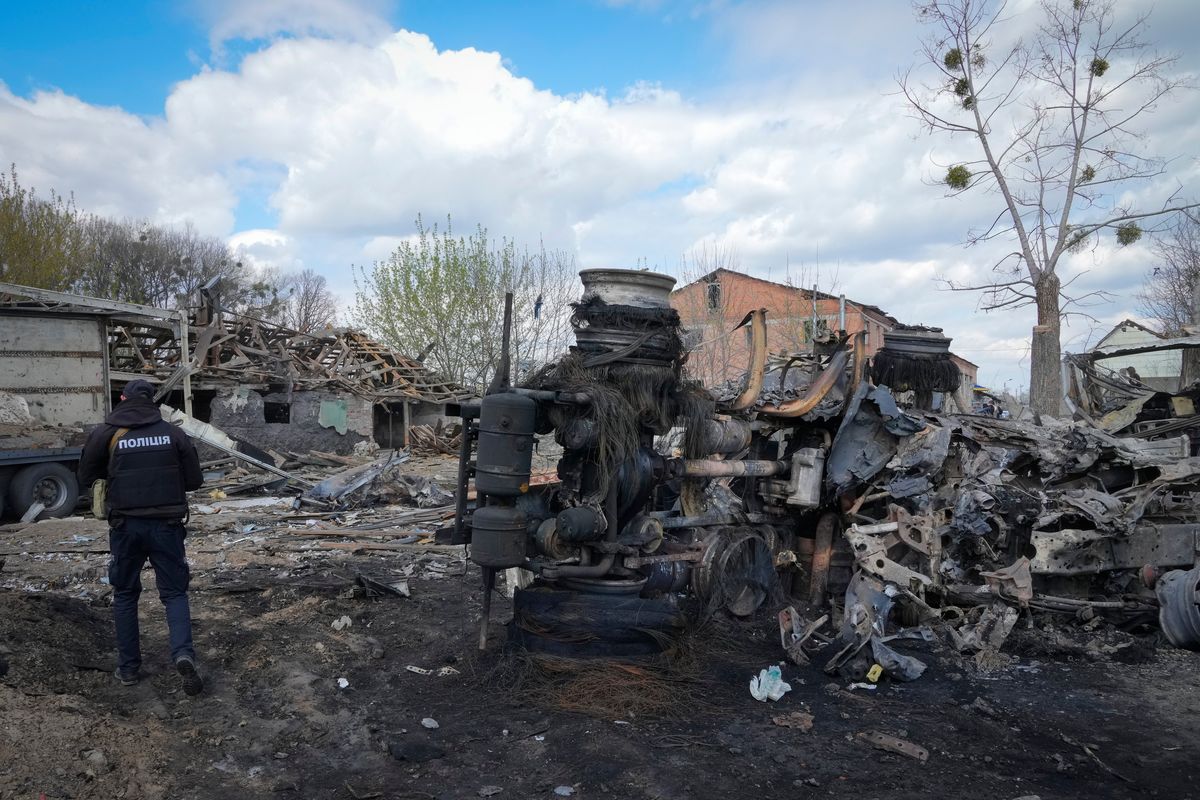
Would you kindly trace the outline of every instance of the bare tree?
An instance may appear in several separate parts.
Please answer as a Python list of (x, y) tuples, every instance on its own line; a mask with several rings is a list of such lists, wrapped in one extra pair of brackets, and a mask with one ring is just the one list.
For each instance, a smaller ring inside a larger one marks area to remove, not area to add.
[(303, 333), (313, 333), (334, 325), (337, 315), (337, 299), (328, 287), (326, 278), (312, 269), (305, 269), (299, 272), (286, 275), (281, 280), (282, 287), (287, 296), (283, 309), (284, 326)]
[(1152, 210), (1135, 208), (1126, 201), (1128, 183), (1163, 175), (1167, 161), (1140, 152), (1138, 121), (1186, 82), (1170, 73), (1176, 58), (1156, 55), (1142, 39), (1147, 13), (1117, 25), (1114, 0), (1041, 0), (1041, 24), (1028, 41), (1002, 45), (999, 39), (1013, 22), (1005, 3), (986, 0), (930, 0), (916, 3), (917, 17), (933, 29), (923, 46), (924, 70), (934, 73), (932, 81), (920, 82), (911, 71), (898, 78), (902, 94), (926, 130), (970, 136), (978, 145), (979, 159), (950, 165), (943, 180), (951, 197), (980, 188), (998, 195), (998, 208), (988, 224), (967, 233), (968, 246), (1000, 239), (1013, 242), (1013, 249), (994, 264), (995, 279), (977, 284), (943, 281), (951, 290), (982, 291), (981, 307), (986, 311), (1035, 305), (1038, 319), (1032, 335), (1030, 395), (1035, 411), (1058, 414), (1061, 402), (1061, 319), (1101, 293), (1069, 294), (1057, 271), (1064, 255), (1092, 244), (1101, 233), (1112, 232), (1122, 247), (1170, 223), (1166, 215), (1191, 207), (1170, 197)]
[(177, 228), (155, 226), (144, 220), (116, 220), (91, 215), (81, 224), (86, 245), (81, 259), (82, 271), (72, 285), (80, 293), (162, 307), (174, 307), (192, 297), (198, 288), (215, 277), (221, 277), (227, 286), (224, 295), (233, 303), (248, 301), (255, 291), (222, 239), (200, 234), (190, 224)]
[(573, 303), (580, 297), (582, 290), (574, 256), (563, 251), (549, 250), (540, 242), (537, 251), (518, 252), (514, 275), (514, 320), (512, 366), (514, 380), (520, 380), (565, 352), (573, 340), (570, 322)]
[(35, 192), (20, 185), (14, 165), (7, 175), (0, 173), (0, 280), (168, 308), (187, 302), (201, 285), (219, 276), (224, 284), (222, 295), (231, 309), (274, 310), (279, 305), (278, 282), (246, 273), (222, 239), (201, 234), (188, 224), (178, 227), (157, 226), (144, 219), (115, 220), (78, 211), (70, 197), (65, 198), (51, 191), (48, 199), (40, 199)]
[(1185, 214), (1167, 234), (1157, 239), (1154, 246), (1155, 264), (1145, 279), (1138, 297), (1141, 312), (1156, 321), (1163, 335), (1174, 336), (1184, 334), (1184, 325), (1200, 325), (1197, 315), (1196, 299), (1200, 284), (1200, 217)]
[[(671, 301), (679, 312), (685, 329), (684, 343), (688, 350), (686, 366), (689, 375), (707, 385), (712, 386), (734, 377), (745, 369), (747, 347), (741, 346), (734, 337), (746, 335), (744, 330), (732, 331), (731, 314), (733, 309), (743, 307), (750, 298), (741, 296), (736, 286), (729, 286), (713, 281), (698, 289), (675, 290)], [(733, 248), (721, 242), (711, 243), (706, 241), (683, 255), (679, 272), (684, 288), (711, 275), (718, 270), (741, 272), (739, 258)]]

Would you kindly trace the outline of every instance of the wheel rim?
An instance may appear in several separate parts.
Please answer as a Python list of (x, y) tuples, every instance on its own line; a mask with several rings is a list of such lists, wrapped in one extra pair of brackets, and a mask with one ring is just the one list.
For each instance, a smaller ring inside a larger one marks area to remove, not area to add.
[(54, 476), (46, 476), (35, 484), (32, 498), (34, 503), (40, 502), (47, 511), (54, 508), (61, 504), (66, 492), (66, 483), (62, 478)]

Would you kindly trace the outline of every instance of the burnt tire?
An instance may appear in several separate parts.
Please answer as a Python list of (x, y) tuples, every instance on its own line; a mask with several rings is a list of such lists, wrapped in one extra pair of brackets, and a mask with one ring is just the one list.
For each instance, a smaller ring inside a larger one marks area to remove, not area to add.
[(536, 585), (517, 592), (514, 598), (514, 617), (509, 629), (509, 640), (514, 645), (531, 651), (569, 657), (602, 657), (652, 655), (666, 650), (686, 625), (685, 616), (673, 600), (641, 598), (635, 595), (613, 595), (562, 589), (545, 585)]
[(79, 501), (78, 483), (74, 473), (63, 465), (55, 462), (45, 462), (28, 465), (15, 473), (9, 482), (7, 497), (13, 515), (19, 519), (39, 500), (45, 507), (37, 519), (42, 519), (68, 516), (73, 512)]

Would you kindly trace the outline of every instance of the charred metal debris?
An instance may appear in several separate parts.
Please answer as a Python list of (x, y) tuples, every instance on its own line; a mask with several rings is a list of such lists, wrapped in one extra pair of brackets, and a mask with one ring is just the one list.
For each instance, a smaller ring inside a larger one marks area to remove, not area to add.
[[(673, 278), (644, 271), (587, 269), (573, 320), (576, 342), (567, 356), (518, 387), (502, 376), (480, 403), (463, 405), (455, 534), (484, 572), (485, 604), (480, 646), (486, 641), (488, 605), (497, 571), (508, 570), (517, 589), (509, 640), (530, 650), (573, 656), (632, 656), (668, 649), (690, 614), (722, 612), (745, 617), (765, 606), (779, 609), (780, 644), (793, 662), (819, 661), (826, 671), (856, 681), (919, 678), (926, 664), (903, 652), (906, 639), (941, 643), (985, 665), (997, 662), (1010, 632), (1035, 614), (1104, 617), (1121, 626), (1160, 625), (1174, 646), (1200, 648), (1197, 492), (1200, 470), (1183, 440), (1155, 441), (1092, 423), (937, 414), (924, 410), (932, 393), (958, 388), (947, 357), (949, 341), (937, 328), (905, 328), (893, 334), (870, 365), (862, 337), (836, 333), (809, 354), (768, 356), (765, 310), (746, 315), (751, 362), (744, 383), (710, 393), (687, 379), (677, 313), (669, 306)], [(555, 482), (531, 486), (531, 454), (551, 438), (562, 450)], [(477, 490), (473, 505), (466, 500), (472, 476)]]

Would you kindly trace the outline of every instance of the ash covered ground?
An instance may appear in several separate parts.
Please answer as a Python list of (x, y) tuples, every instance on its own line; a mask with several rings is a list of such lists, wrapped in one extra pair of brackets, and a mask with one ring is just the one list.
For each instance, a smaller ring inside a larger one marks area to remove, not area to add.
[[(688, 635), (674, 656), (654, 663), (566, 665), (506, 651), (504, 624), (512, 615), (510, 600), (495, 594), (488, 651), (476, 650), (480, 574), (458, 548), (430, 544), (437, 518), (404, 523), (402, 510), (361, 512), (359, 524), (393, 514), (402, 521), (390, 526), (330, 531), (318, 515), (299, 527), (289, 507), (231, 506), (192, 519), (193, 613), (197, 648), (209, 685), (198, 699), (184, 696), (166, 657), (166, 630), (149, 571), (142, 606), (144, 679), (132, 689), (115, 682), (104, 523), (79, 518), (0, 527), (0, 654), (8, 668), (0, 679), (0, 798), (475, 798), (479, 797), (750, 798), (840, 797), (869, 798), (1186, 798), (1200, 795), (1200, 655), (1159, 644), (1157, 633), (1123, 633), (1098, 620), (1047, 614), (1021, 620), (996, 661), (982, 663), (935, 642), (903, 642), (903, 649), (930, 665), (920, 679), (861, 691), (821, 672), (822, 658), (803, 668), (785, 662), (781, 672), (793, 689), (776, 702), (754, 701), (747, 684), (760, 669), (783, 661), (773, 605), (742, 621), (717, 615)], [(926, 761), (871, 746), (874, 731), (926, 749)], [(455, 462), (448, 458), (413, 463), (411, 470), (450, 480)], [(357, 576), (408, 589), (409, 596), (370, 593)]]

